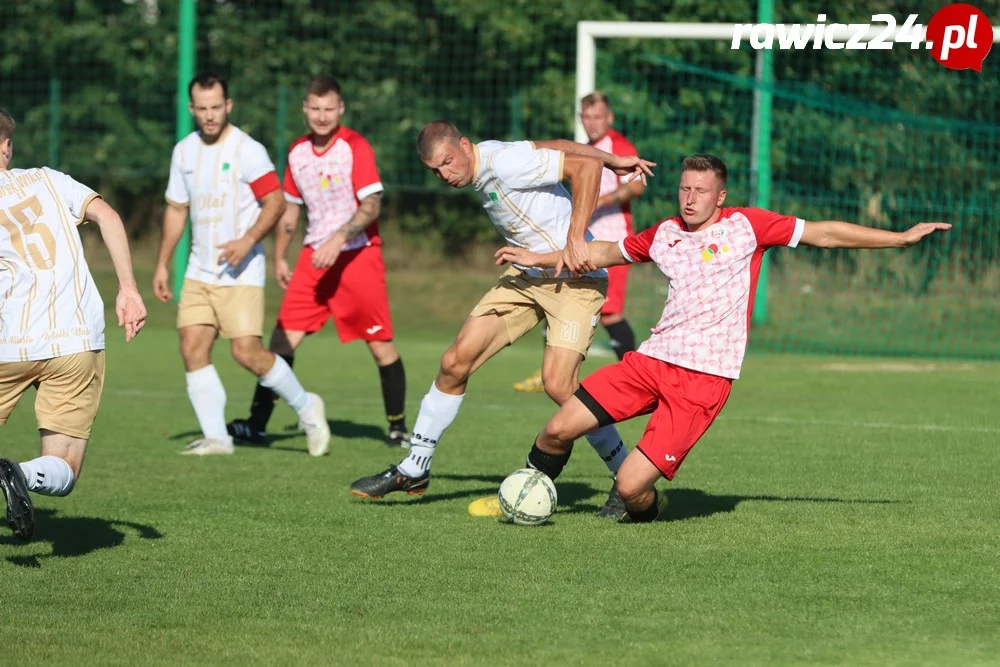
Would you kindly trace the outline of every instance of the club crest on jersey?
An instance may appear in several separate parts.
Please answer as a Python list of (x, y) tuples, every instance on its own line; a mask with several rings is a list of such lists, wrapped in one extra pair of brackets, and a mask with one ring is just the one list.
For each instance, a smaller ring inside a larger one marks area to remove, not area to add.
[(333, 184), (339, 184), (342, 180), (340, 176), (336, 176), (329, 174), (321, 174), (320, 185), (324, 190), (328, 189)]
[(228, 162), (224, 162), (222, 166), (222, 172), (226, 172), (230, 170), (230, 163)]
[(714, 243), (701, 250), (701, 255), (704, 262), (710, 262), (718, 255), (729, 251), (728, 245), (724, 245), (720, 246)]

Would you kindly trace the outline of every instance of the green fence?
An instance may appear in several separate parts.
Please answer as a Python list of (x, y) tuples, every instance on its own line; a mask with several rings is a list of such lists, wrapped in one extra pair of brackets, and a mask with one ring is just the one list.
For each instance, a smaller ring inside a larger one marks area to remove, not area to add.
[[(1000, 357), (1000, 226), (995, 213), (1000, 183), (1000, 82), (997, 52), (987, 59), (983, 72), (954, 72), (937, 65), (926, 51), (900, 47), (884, 52), (775, 52), (772, 208), (811, 219), (842, 219), (896, 229), (922, 219), (944, 219), (958, 225), (953, 233), (918, 249), (883, 254), (778, 250), (771, 274), (769, 320), (752, 333), (752, 347), (798, 351)], [(630, 1), (373, 0), (364, 4), (307, 0), (202, 0), (197, 6), (197, 65), (230, 78), (235, 122), (261, 140), (280, 164), (282, 149), (304, 129), (298, 108), (304, 83), (314, 74), (332, 73), (342, 80), (348, 111), (344, 122), (367, 135), (375, 147), (395, 224), (413, 232), (438, 234), (449, 249), (494, 236), (469, 193), (448, 193), (421, 167), (412, 147), (420, 124), (438, 117), (450, 118), (474, 139), (572, 137), (576, 21), (585, 20), (749, 22), (754, 14), (754, 3)], [(0, 103), (18, 118), (15, 165), (50, 163), (101, 190), (122, 212), (135, 236), (158, 224), (175, 124), (179, 3), (153, 0), (21, 0), (0, 4)], [(644, 227), (674, 212), (678, 160), (689, 152), (716, 152), (731, 166), (730, 204), (749, 202), (754, 51), (733, 51), (723, 42), (600, 40), (597, 83), (611, 95), (621, 128), (662, 168), (635, 209), (637, 226)], [(919, 13), (924, 24), (937, 6), (884, 2), (874, 5), (847, 0), (835, 8), (837, 21), (860, 22), (875, 12)], [(651, 324), (665, 293), (657, 277), (640, 270), (631, 310), (636, 321)], [(775, 21), (812, 22), (822, 6), (789, 0), (775, 3)], [(977, 5), (997, 22), (997, 3)]]

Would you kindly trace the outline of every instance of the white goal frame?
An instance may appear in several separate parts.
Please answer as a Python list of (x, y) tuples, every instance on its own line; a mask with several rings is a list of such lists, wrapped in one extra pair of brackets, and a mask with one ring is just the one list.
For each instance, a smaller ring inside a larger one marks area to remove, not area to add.
[[(575, 106), (577, 110), (575, 126), (575, 141), (587, 143), (587, 136), (579, 119), (580, 98), (596, 90), (596, 39), (620, 38), (638, 39), (720, 40), (731, 42), (735, 23), (683, 23), (582, 21), (577, 23), (576, 86)], [(876, 25), (870, 27), (861, 40), (866, 42), (885, 32), (885, 27)], [(849, 30), (846, 26), (842, 29), (833, 30), (836, 39), (841, 42), (850, 36)], [(1000, 43), (1000, 26), (993, 26), (993, 44)], [(884, 36), (892, 39), (902, 29), (898, 26)], [(1000, 58), (1000, 54), (994, 54), (994, 58)], [(923, 29), (919, 37), (923, 39)], [(910, 48), (900, 44), (900, 48)]]

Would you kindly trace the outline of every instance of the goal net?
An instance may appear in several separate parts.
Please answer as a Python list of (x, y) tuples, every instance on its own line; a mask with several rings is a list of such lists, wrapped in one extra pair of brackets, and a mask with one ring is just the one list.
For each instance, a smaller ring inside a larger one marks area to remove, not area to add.
[[(771, 84), (757, 76), (758, 52), (747, 46), (732, 50), (732, 24), (580, 23), (577, 38), (577, 98), (596, 88), (610, 95), (618, 128), (647, 156), (660, 164), (656, 177), (632, 209), (637, 230), (676, 212), (676, 185), (683, 156), (703, 151), (721, 156), (729, 167), (728, 205), (751, 205), (770, 198), (768, 208), (812, 220), (837, 219), (897, 231), (917, 222), (939, 220), (954, 223), (953, 231), (911, 249), (879, 251), (823, 250), (803, 247), (770, 251), (766, 318), (752, 325), (751, 349), (793, 352), (1000, 358), (1000, 218), (996, 213), (1000, 187), (1000, 128), (997, 124), (1000, 82), (988, 59), (983, 72), (946, 70), (925, 51), (900, 44), (888, 51), (773, 51), (774, 79)], [(630, 291), (629, 316), (641, 327), (653, 324), (667, 285), (654, 267), (635, 267)], [(770, 154), (770, 192), (762, 193), (753, 161), (755, 141), (765, 142)], [(772, 104), (770, 136), (755, 136), (755, 113), (764, 94)]]

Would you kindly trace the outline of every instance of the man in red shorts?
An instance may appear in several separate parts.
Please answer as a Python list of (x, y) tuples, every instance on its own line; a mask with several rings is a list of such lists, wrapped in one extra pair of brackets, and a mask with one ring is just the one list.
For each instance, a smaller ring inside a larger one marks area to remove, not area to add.
[[(903, 233), (874, 229), (839, 221), (808, 222), (762, 209), (725, 207), (727, 168), (721, 160), (711, 155), (694, 155), (683, 160), (678, 198), (681, 214), (618, 243), (596, 241), (589, 243), (591, 262), (603, 267), (653, 261), (670, 282), (670, 292), (662, 314), (649, 339), (618, 363), (602, 368), (583, 380), (574, 397), (562, 405), (537, 438), (528, 456), (528, 464), (555, 479), (568, 461), (575, 439), (599, 427), (651, 413), (644, 435), (617, 472), (617, 488), (632, 522), (650, 522), (658, 517), (667, 499), (658, 499), (654, 484), (661, 476), (672, 479), (689, 451), (714, 421), (729, 397), (732, 381), (739, 377), (746, 347), (755, 287), (764, 252), (768, 247), (805, 245), (827, 248), (894, 248), (912, 246), (928, 235), (952, 227), (944, 223), (919, 223)], [(548, 267), (558, 262), (558, 253), (536, 254), (520, 248), (503, 248), (497, 252), (498, 263), (515, 262), (522, 266)]]
[[(603, 169), (598, 200), (588, 228), (595, 240), (617, 242), (632, 233), (632, 219), (630, 200), (643, 194), (646, 185), (639, 179), (619, 176), (609, 169)], [(614, 115), (606, 95), (600, 92), (592, 92), (581, 99), (581, 122), (593, 147), (613, 155), (638, 156), (637, 148), (613, 127)], [(624, 315), (629, 265), (609, 267), (607, 296), (600, 314), (600, 322), (609, 335), (611, 346), (620, 361), (627, 352), (635, 350), (635, 334)], [(513, 385), (515, 390), (523, 392), (536, 392), (544, 390), (540, 369), (534, 375)]]
[[(294, 351), (307, 335), (317, 332), (332, 317), (342, 343), (364, 339), (379, 369), (388, 426), (387, 445), (402, 446), (407, 440), (405, 417), (405, 372), (394, 342), (378, 225), (383, 187), (376, 166), (373, 150), (363, 136), (339, 123), (345, 108), (338, 81), (328, 76), (314, 77), (307, 87), (303, 110), (310, 133), (294, 142), (289, 151), (283, 187), (288, 205), (280, 222), (275, 245), (275, 275), (280, 286), (286, 289), (269, 348), (292, 365)], [(228, 432), (236, 439), (253, 444), (267, 444), (266, 428), (277, 398), (271, 390), (258, 383), (248, 419), (231, 421)], [(296, 228), (302, 204), (307, 207), (308, 225), (303, 248), (293, 273), (284, 258)]]

